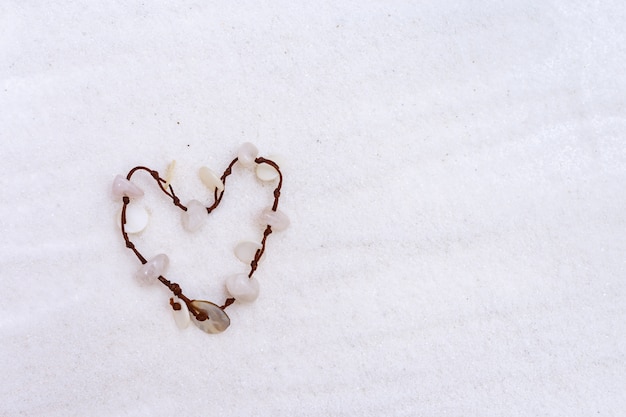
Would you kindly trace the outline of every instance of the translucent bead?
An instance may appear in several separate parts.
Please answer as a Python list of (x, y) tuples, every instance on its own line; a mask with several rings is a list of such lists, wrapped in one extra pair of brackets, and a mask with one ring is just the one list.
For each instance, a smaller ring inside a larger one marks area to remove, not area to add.
[(236, 274), (227, 278), (226, 283), (227, 291), (237, 300), (243, 302), (252, 302), (256, 300), (259, 294), (259, 284), (255, 277), (249, 278), (247, 274)]
[(207, 167), (200, 167), (198, 174), (200, 179), (207, 188), (213, 192), (216, 188), (218, 192), (224, 191), (224, 185), (219, 176), (214, 172)]
[(262, 224), (271, 226), (273, 231), (282, 231), (288, 228), (290, 224), (289, 218), (280, 210), (272, 211), (271, 208), (267, 208), (262, 211), (259, 221), (260, 220), (261, 224)]
[(199, 229), (203, 224), (206, 219), (207, 215), (206, 207), (198, 200), (192, 200), (187, 203), (187, 211), (183, 211), (181, 215), (182, 223), (183, 227), (189, 232), (193, 232)]
[(139, 233), (144, 230), (148, 223), (149, 219), (149, 215), (145, 207), (138, 205), (135, 204), (131, 205), (126, 205), (126, 221), (124, 229), (126, 233), (133, 234)]
[(121, 175), (117, 175), (114, 180), (112, 188), (112, 194), (114, 198), (119, 198), (125, 196), (132, 198), (144, 196), (144, 193), (141, 189)]
[(258, 250), (262, 248), (262, 245), (256, 242), (248, 241), (240, 241), (233, 250), (237, 258), (244, 263), (249, 264), (253, 260), (255, 255)]
[[(278, 178), (279, 174), (277, 170), (272, 166), (268, 164), (264, 163), (259, 163), (256, 168), (256, 174), (259, 179), (263, 181), (272, 181)], [(282, 164), (282, 158), (278, 156), (272, 155), (267, 157), (274, 162), (280, 167)]]
[(178, 297), (174, 296), (173, 298), (174, 302), (180, 304), (180, 310), (173, 310), (173, 316), (176, 324), (178, 328), (183, 329), (187, 328), (190, 322), (190, 316), (188, 308), (184, 301), (180, 300)]
[(193, 300), (190, 305), (198, 311), (205, 313), (208, 317), (208, 319), (201, 321), (199, 320), (190, 312), (190, 318), (197, 327), (206, 332), (211, 334), (220, 333), (227, 329), (230, 324), (230, 320), (228, 316), (220, 307), (213, 303), (202, 300)]
[(251, 142), (246, 142), (241, 145), (238, 151), (238, 162), (243, 166), (247, 168), (254, 166), (256, 158), (258, 154), (258, 150)]
[(164, 254), (160, 254), (151, 259), (138, 270), (135, 276), (141, 285), (149, 285), (157, 282), (157, 278), (165, 272), (169, 265), (169, 258)]

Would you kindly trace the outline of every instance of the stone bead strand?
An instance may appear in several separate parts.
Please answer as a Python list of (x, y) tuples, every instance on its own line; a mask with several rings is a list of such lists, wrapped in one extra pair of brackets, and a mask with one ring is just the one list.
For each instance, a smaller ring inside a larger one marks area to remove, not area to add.
[[(253, 275), (264, 252), (266, 239), (273, 232), (283, 231), (289, 227), (290, 221), (286, 214), (277, 209), (282, 183), (282, 174), (275, 158), (269, 159), (258, 157), (258, 149), (252, 143), (243, 143), (238, 150), (237, 158), (232, 161), (221, 177), (207, 167), (201, 167), (198, 173), (201, 182), (211, 191), (215, 193), (215, 203), (209, 208), (197, 200), (191, 200), (183, 207), (168, 180), (159, 177), (158, 172), (142, 166), (134, 167), (126, 177), (119, 175), (113, 180), (112, 195), (116, 198), (122, 198), (124, 205), (122, 209), (120, 226), (128, 248), (132, 250), (143, 264), (135, 274), (136, 281), (141, 285), (151, 285), (159, 281), (170, 289), (174, 295), (170, 300), (176, 325), (183, 330), (191, 322), (206, 333), (220, 333), (230, 326), (230, 320), (224, 309), (236, 300), (246, 303), (254, 302), (259, 297), (259, 283)], [(162, 253), (148, 259), (144, 258), (127, 235), (141, 232), (147, 226), (149, 215), (144, 206), (129, 205), (130, 199), (142, 197), (145, 193), (129, 180), (139, 169), (148, 172), (158, 184), (160, 189), (182, 210), (181, 221), (183, 228), (189, 232), (194, 232), (200, 229), (211, 211), (219, 205), (224, 191), (224, 180), (231, 173), (231, 169), (237, 161), (244, 168), (253, 169), (258, 179), (265, 182), (269, 182), (280, 179), (274, 193), (274, 205), (262, 211), (258, 219), (265, 229), (261, 243), (253, 241), (242, 241), (235, 246), (234, 251), (237, 258), (251, 267), (250, 272), (231, 275), (225, 281), (225, 289), (231, 296), (222, 307), (208, 301), (190, 299), (184, 296), (179, 285), (163, 277), (169, 266), (169, 257)]]
[(184, 229), (190, 232), (194, 232), (200, 228), (204, 223), (206, 219), (207, 214), (206, 207), (200, 201), (196, 200), (192, 200), (187, 203), (187, 211), (183, 211), (181, 215), (182, 224)]

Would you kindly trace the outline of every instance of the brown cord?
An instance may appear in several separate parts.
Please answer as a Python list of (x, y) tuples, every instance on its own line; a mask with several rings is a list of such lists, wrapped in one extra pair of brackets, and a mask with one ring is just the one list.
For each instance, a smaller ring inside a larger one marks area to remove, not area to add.
[[(165, 188), (166, 180), (160, 177), (158, 172), (143, 166), (137, 166), (130, 170), (126, 177), (127, 180), (131, 180), (131, 178), (137, 171), (147, 171), (157, 183), (162, 192), (172, 199), (174, 205), (184, 211), (187, 211), (187, 207), (182, 204), (173, 189), (171, 183)], [(208, 319), (206, 313), (197, 310), (191, 303), (193, 300), (184, 295), (179, 285), (170, 281), (163, 276), (159, 276), (158, 280), (169, 289), (172, 293), (186, 304), (189, 310), (198, 321), (203, 321)], [(130, 197), (124, 196), (122, 200), (123, 204), (121, 215), (121, 231), (127, 248), (131, 249), (142, 264), (148, 263), (146, 259), (139, 251), (129, 237), (125, 230), (126, 218), (126, 210), (130, 201)], [(277, 210), (283, 179), (282, 173), (278, 165), (274, 161), (260, 157), (255, 159), (255, 162), (259, 164), (266, 164), (271, 166), (279, 173), (279, 182), (273, 193), (274, 197), (274, 201), (272, 207), (272, 212)], [(264, 230), (262, 242), (262, 247), (256, 251), (254, 258), (250, 264), (250, 270), (248, 277), (251, 279), (265, 250), (267, 237), (272, 233), (271, 226), (268, 225)], [(209, 215), (220, 204), (225, 190), (220, 192), (216, 189), (214, 193), (214, 202), (211, 206), (206, 208)], [(232, 168), (238, 160), (236, 157), (228, 166), (221, 177), (221, 180), (225, 186), (227, 177), (232, 173)], [(235, 298), (227, 298), (224, 303), (220, 308), (224, 310), (229, 306), (234, 303)], [(181, 306), (170, 297), (170, 304), (174, 310), (180, 310)]]

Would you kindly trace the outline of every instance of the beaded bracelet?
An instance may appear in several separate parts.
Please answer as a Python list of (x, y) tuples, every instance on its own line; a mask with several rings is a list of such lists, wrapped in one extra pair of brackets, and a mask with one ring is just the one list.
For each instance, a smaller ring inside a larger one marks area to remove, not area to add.
[[(170, 290), (173, 295), (169, 301), (174, 313), (175, 323), (181, 328), (186, 328), (191, 320), (199, 328), (208, 333), (220, 333), (227, 329), (231, 321), (224, 310), (237, 300), (243, 302), (253, 302), (259, 295), (259, 284), (254, 275), (260, 260), (265, 251), (267, 238), (272, 232), (285, 230), (289, 225), (289, 218), (278, 209), (278, 205), (283, 179), (282, 173), (277, 163), (270, 159), (257, 157), (258, 151), (252, 143), (244, 143), (239, 149), (237, 156), (228, 166), (220, 178), (206, 166), (199, 169), (200, 180), (214, 193), (214, 203), (208, 207), (196, 200), (191, 200), (184, 206), (167, 179), (161, 178), (158, 172), (142, 165), (132, 168), (125, 177), (119, 175), (114, 179), (112, 193), (115, 198), (122, 198), (123, 205), (121, 211), (121, 231), (127, 248), (131, 249), (142, 265), (135, 275), (140, 284), (145, 285), (160, 282)], [(223, 197), (226, 178), (231, 174), (233, 166), (237, 163), (246, 168), (256, 168), (257, 177), (264, 181), (272, 181), (278, 178), (278, 184), (273, 192), (274, 201), (272, 206), (263, 210), (259, 220), (265, 226), (260, 243), (245, 241), (238, 244), (235, 249), (235, 255), (241, 260), (250, 264), (249, 274), (241, 273), (226, 278), (226, 289), (230, 296), (221, 307), (209, 301), (191, 299), (184, 295), (180, 286), (163, 276), (169, 264), (169, 258), (164, 254), (159, 254), (148, 260), (139, 251), (136, 246), (129, 238), (129, 234), (141, 232), (146, 225), (148, 218), (147, 211), (139, 209), (132, 210), (131, 199), (143, 196), (144, 192), (130, 181), (134, 174), (143, 171), (149, 173), (162, 191), (171, 199), (174, 205), (182, 210), (182, 225), (189, 233), (198, 230), (208, 214), (218, 207)]]

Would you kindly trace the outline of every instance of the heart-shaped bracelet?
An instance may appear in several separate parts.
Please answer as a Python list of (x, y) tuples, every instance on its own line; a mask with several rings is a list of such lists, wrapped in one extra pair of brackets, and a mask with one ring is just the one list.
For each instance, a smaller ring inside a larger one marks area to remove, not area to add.
[[(180, 328), (186, 328), (191, 321), (202, 330), (208, 333), (220, 333), (227, 329), (231, 321), (224, 310), (237, 300), (243, 302), (253, 302), (259, 295), (259, 284), (254, 275), (260, 260), (265, 251), (267, 238), (272, 232), (284, 230), (289, 226), (289, 219), (278, 207), (283, 178), (279, 165), (273, 160), (257, 156), (259, 151), (252, 143), (244, 143), (239, 149), (237, 154), (220, 177), (208, 168), (202, 167), (199, 171), (200, 180), (214, 192), (214, 203), (208, 207), (196, 200), (191, 200), (184, 206), (167, 179), (161, 178), (158, 172), (143, 166), (133, 167), (125, 177), (119, 175), (114, 179), (112, 193), (115, 198), (122, 198), (123, 205), (121, 211), (121, 231), (127, 248), (131, 249), (143, 265), (136, 273), (137, 280), (143, 285), (160, 282), (172, 292), (173, 296), (169, 300), (174, 312), (174, 320)], [(184, 295), (180, 286), (163, 276), (169, 264), (169, 258), (164, 254), (159, 254), (148, 260), (139, 251), (136, 246), (129, 238), (129, 234), (140, 232), (147, 225), (148, 213), (140, 208), (133, 210), (130, 200), (143, 196), (144, 192), (130, 181), (133, 175), (141, 171), (149, 173), (162, 191), (171, 199), (174, 205), (182, 210), (182, 225), (188, 231), (192, 232), (199, 229), (207, 215), (217, 208), (222, 200), (226, 180), (236, 162), (247, 168), (256, 168), (256, 174), (262, 181), (273, 181), (278, 178), (278, 183), (273, 192), (274, 201), (272, 206), (263, 210), (259, 219), (261, 224), (265, 226), (260, 243), (254, 242), (240, 242), (235, 249), (235, 255), (244, 262), (249, 262), (250, 272), (233, 275), (226, 279), (226, 289), (231, 297), (227, 298), (222, 306), (208, 301), (191, 299)]]

